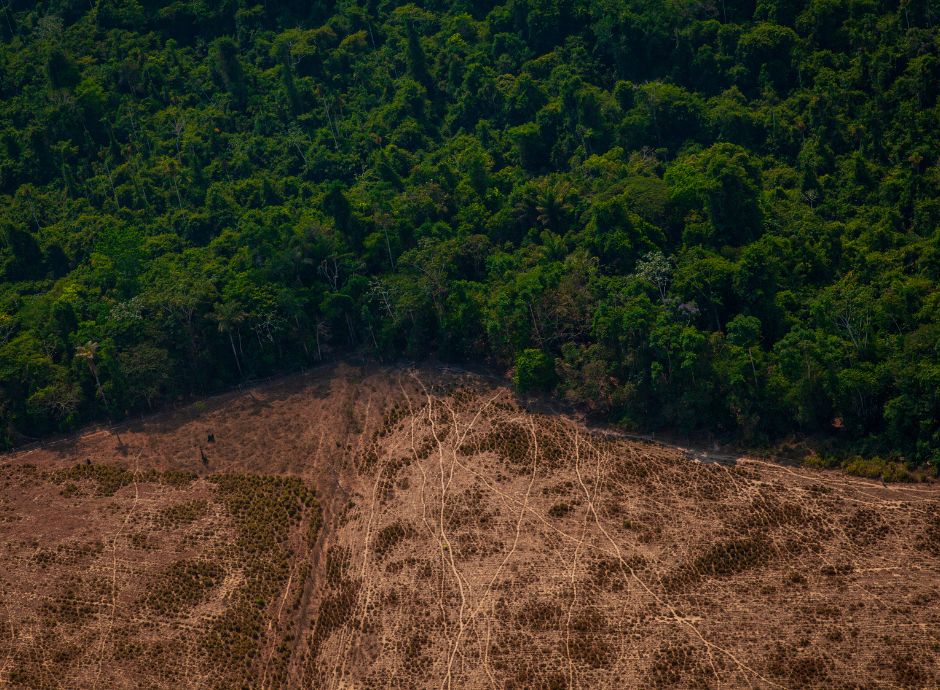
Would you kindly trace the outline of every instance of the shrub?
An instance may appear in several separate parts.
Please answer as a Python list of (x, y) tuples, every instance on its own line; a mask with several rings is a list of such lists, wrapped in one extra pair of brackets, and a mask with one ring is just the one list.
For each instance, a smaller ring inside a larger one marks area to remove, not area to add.
[(513, 381), (518, 390), (523, 393), (533, 391), (546, 391), (552, 388), (556, 381), (554, 361), (548, 354), (538, 349), (525, 349), (516, 356)]
[(912, 481), (912, 477), (906, 466), (901, 463), (884, 459), (880, 457), (864, 458), (857, 456), (843, 462), (842, 468), (850, 474), (871, 479), (881, 479), (887, 482), (903, 482)]

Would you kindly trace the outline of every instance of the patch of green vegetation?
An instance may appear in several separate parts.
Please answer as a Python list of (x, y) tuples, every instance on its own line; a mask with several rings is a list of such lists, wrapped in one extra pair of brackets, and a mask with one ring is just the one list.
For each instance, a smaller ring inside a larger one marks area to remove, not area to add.
[(148, 609), (160, 615), (170, 615), (185, 612), (201, 602), (222, 582), (225, 572), (221, 565), (213, 561), (188, 559), (174, 562), (170, 567), (156, 576), (144, 602)]
[[(264, 623), (270, 603), (287, 586), (292, 549), (288, 539), (292, 531), (305, 519), (310, 526), (305, 534), (311, 545), (320, 523), (320, 510), (313, 491), (298, 478), (245, 475), (215, 475), (208, 480), (216, 486), (217, 495), (233, 520), (237, 534), (229, 556), (237, 562), (241, 572), (242, 584), (232, 595), (223, 615), (214, 622), (201, 644), (209, 658), (230, 660), (225, 673), (214, 681), (214, 688), (241, 687), (252, 682), (255, 663), (258, 659), (259, 644), (265, 633)], [(286, 665), (277, 662), (273, 666), (275, 675), (286, 673)], [(284, 685), (287, 679), (276, 676), (271, 682), (276, 687)], [(279, 655), (287, 654), (287, 649), (280, 649)]]
[(515, 357), (515, 370), (513, 376), (513, 382), (520, 392), (534, 392), (550, 390), (556, 382), (555, 367), (553, 357), (540, 350), (531, 348), (522, 351)]
[(841, 469), (851, 475), (872, 479), (878, 479), (888, 482), (911, 482), (916, 478), (906, 463), (883, 458), (878, 456), (870, 457), (855, 456), (841, 457), (834, 455), (823, 455), (812, 453), (804, 458), (802, 462), (803, 466), (818, 469)]
[(774, 558), (776, 552), (771, 542), (764, 534), (758, 533), (757, 535), (723, 540), (715, 542), (683, 564), (662, 580), (667, 590), (677, 590), (694, 585), (705, 579), (712, 578), (730, 577), (764, 565)]
[(158, 525), (162, 527), (175, 527), (190, 524), (208, 514), (208, 502), (204, 499), (198, 499), (169, 506), (160, 510), (155, 519)]
[(159, 483), (175, 488), (183, 488), (197, 478), (193, 473), (171, 471), (163, 472), (151, 469), (136, 474), (121, 465), (113, 465), (82, 463), (66, 469), (53, 471), (50, 476), (53, 483), (64, 484), (63, 495), (70, 495), (80, 490), (80, 483), (84, 482), (94, 485), (95, 493), (100, 496), (112, 496), (120, 489), (135, 482), (144, 483)]
[(905, 464), (876, 457), (869, 458), (855, 457), (842, 462), (841, 466), (848, 474), (873, 479), (880, 479), (886, 482), (909, 482), (915, 479)]

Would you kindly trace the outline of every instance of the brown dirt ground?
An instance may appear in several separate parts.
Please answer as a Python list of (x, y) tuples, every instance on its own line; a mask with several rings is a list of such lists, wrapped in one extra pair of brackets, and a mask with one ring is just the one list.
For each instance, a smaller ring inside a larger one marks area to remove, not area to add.
[[(114, 430), (97, 430), (0, 459), (0, 687), (515, 688), (847, 688), (940, 686), (940, 489), (933, 485), (892, 485), (740, 458), (734, 466), (692, 462), (684, 451), (592, 430), (572, 418), (529, 411), (503, 386), (473, 375), (439, 370), (367, 369), (340, 365), (211, 399)], [(305, 492), (316, 489), (319, 509)]]

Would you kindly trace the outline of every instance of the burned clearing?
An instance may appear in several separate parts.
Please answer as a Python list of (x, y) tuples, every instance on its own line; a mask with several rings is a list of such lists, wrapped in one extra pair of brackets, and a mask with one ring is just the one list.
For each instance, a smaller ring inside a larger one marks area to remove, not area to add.
[(361, 370), (342, 366), (218, 398), (111, 432), (98, 432), (4, 457), (0, 469), (0, 683), (15, 687), (613, 688), (618, 687), (934, 687), (940, 682), (939, 491), (932, 485), (891, 485), (741, 458), (733, 467), (689, 461), (683, 451), (590, 429), (572, 418), (525, 409), (508, 389), (473, 375), (426, 370)]
[(320, 522), (314, 492), (297, 478), (221, 475), (201, 479), (192, 474), (82, 464), (66, 470), (41, 471), (33, 465), (8, 464), (0, 468), (0, 491), (8, 514), (2, 526), (4, 568), (0, 576), (5, 607), (10, 616), (4, 629), (4, 681), (15, 687), (113, 687), (182, 686), (232, 688), (269, 676), (275, 687), (284, 683), (291, 632), (280, 613), (285, 602), (295, 609), (310, 567), (303, 555), (311, 549)]

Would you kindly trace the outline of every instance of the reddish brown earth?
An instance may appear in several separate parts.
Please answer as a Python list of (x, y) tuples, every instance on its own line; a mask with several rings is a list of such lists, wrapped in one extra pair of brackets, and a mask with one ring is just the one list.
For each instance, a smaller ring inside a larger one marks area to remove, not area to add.
[(683, 451), (595, 431), (571, 418), (527, 411), (506, 388), (476, 376), (431, 370), (360, 369), (342, 365), (216, 398), (112, 431), (98, 430), (0, 459), (0, 686), (66, 688), (387, 688), (771, 688), (939, 687), (940, 683), (940, 491), (934, 485), (884, 485), (831, 473), (784, 467), (741, 457), (734, 466), (692, 462)]

